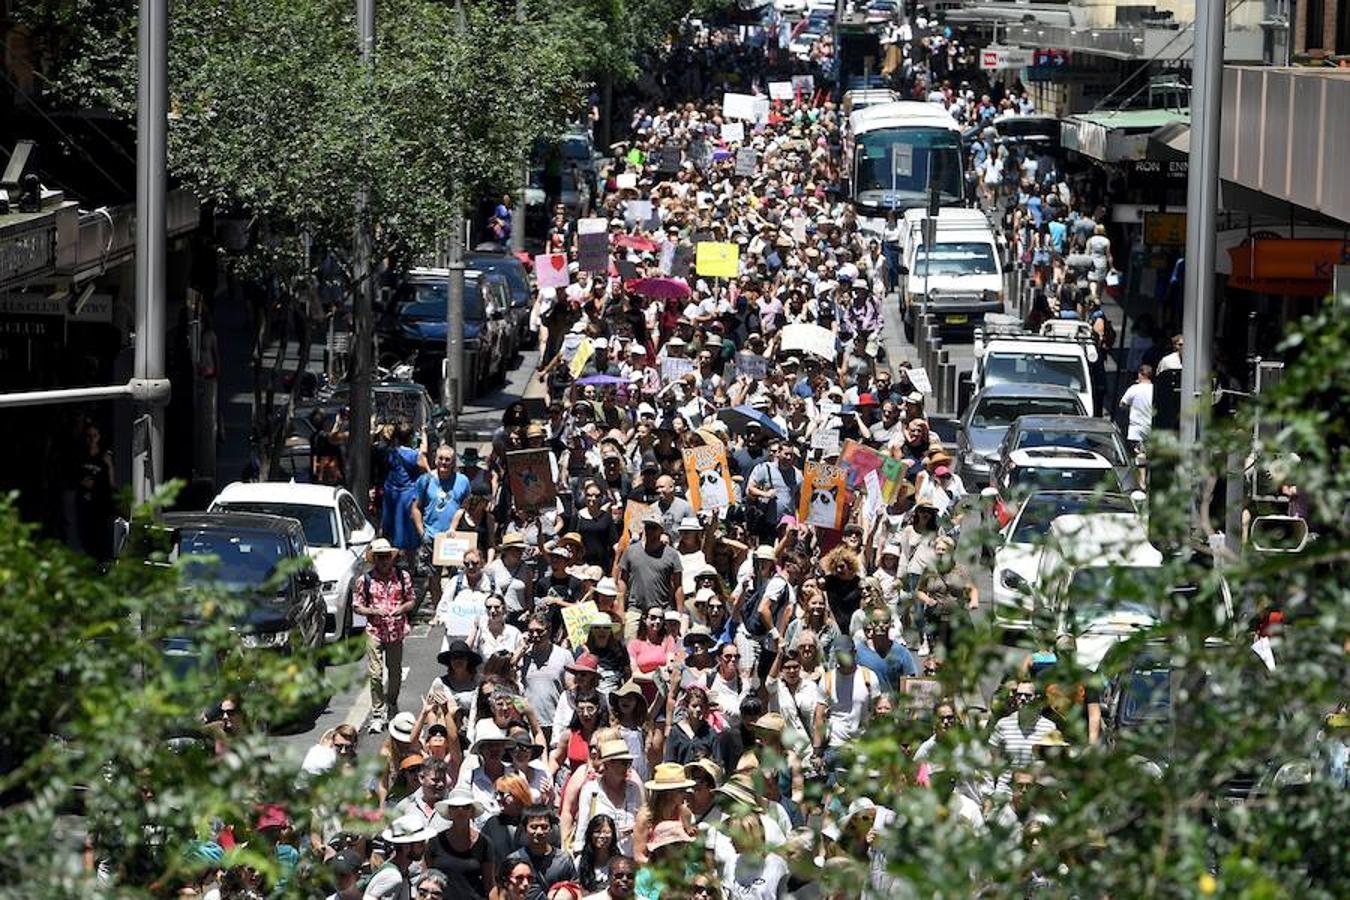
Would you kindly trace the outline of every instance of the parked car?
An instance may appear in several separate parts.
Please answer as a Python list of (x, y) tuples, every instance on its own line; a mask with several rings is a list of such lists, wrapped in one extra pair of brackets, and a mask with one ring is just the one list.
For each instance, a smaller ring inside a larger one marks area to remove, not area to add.
[(995, 469), (1016, 450), (1038, 447), (1069, 447), (1090, 451), (1107, 459), (1115, 469), (1123, 491), (1133, 491), (1138, 485), (1138, 469), (1115, 424), (1107, 420), (1087, 416), (1081, 413), (1067, 414), (1031, 414), (1020, 416), (1007, 430), (994, 456)]
[(972, 378), (974, 390), (978, 391), (991, 385), (1004, 383), (1057, 385), (1075, 391), (1082, 401), (1084, 408), (1095, 414), (1091, 366), (1097, 359), (1097, 346), (1091, 341), (1054, 338), (1028, 334), (1016, 329), (996, 326), (976, 329), (974, 341), (975, 368)]
[(1035, 607), (1032, 585), (1036, 578), (1045, 540), (1052, 521), (1061, 515), (1103, 513), (1133, 513), (1137, 511), (1133, 500), (1123, 494), (1049, 490), (1034, 492), (1018, 507), (1011, 520), (1001, 533), (1002, 542), (994, 551), (993, 572), (993, 617), (996, 624), (1005, 629), (1023, 629), (1029, 626)]
[[(293, 518), (247, 512), (166, 513), (159, 524), (170, 532), (172, 556), (185, 561), (184, 574), (188, 584), (211, 585), (243, 601), (245, 609), (236, 624), (245, 649), (284, 652), (320, 647), (324, 641), (325, 608), (319, 575), (312, 562), (301, 523)], [(275, 588), (269, 583), (284, 564), (299, 560), (303, 563)]]
[(375, 527), (366, 519), (354, 497), (344, 488), (316, 484), (236, 482), (227, 486), (210, 504), (211, 512), (243, 512), (296, 519), (301, 524), (309, 553), (320, 580), (320, 588), (326, 608), (324, 639), (330, 642), (349, 636), (355, 627), (364, 624), (364, 618), (354, 615), (351, 604), (353, 586), (367, 568), (364, 557), (365, 550), (375, 536)]
[(1068, 417), (1088, 415), (1077, 393), (1067, 388), (1050, 385), (1006, 383), (989, 386), (973, 397), (958, 427), (957, 450), (958, 473), (967, 487), (988, 483), (1003, 442), (1011, 425), (1021, 417), (1040, 414)]
[(511, 333), (515, 340), (517, 350), (527, 343), (529, 336), (528, 326), (533, 297), (529, 271), (521, 260), (508, 253), (474, 252), (466, 256), (466, 263), (473, 270), (494, 272), (506, 279), (510, 296), (510, 307), (508, 318), (511, 324)]
[[(411, 270), (377, 325), (381, 356), (403, 360), (416, 355), (414, 377), (434, 395), (441, 395), (442, 366), (445, 356), (447, 325), (448, 269), (423, 268)], [(477, 397), (491, 381), (506, 374), (508, 344), (506, 313), (510, 306), (510, 291), (505, 278), (497, 273), (466, 270), (464, 280), (463, 397)]]

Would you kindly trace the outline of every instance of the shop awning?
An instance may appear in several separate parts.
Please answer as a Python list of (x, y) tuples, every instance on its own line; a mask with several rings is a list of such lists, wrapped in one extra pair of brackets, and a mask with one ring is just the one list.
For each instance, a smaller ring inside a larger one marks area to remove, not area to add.
[(1254, 238), (1228, 250), (1232, 263), (1232, 270), (1228, 282), (1229, 286), (1265, 293), (1298, 296), (1324, 296), (1331, 288), (1336, 266), (1350, 264), (1350, 239), (1315, 239)]
[(1063, 147), (1102, 162), (1112, 163), (1148, 158), (1148, 139), (1160, 128), (1180, 123), (1189, 123), (1189, 109), (1142, 109), (1138, 110), (1111, 110), (1073, 115), (1061, 122), (1061, 140)]

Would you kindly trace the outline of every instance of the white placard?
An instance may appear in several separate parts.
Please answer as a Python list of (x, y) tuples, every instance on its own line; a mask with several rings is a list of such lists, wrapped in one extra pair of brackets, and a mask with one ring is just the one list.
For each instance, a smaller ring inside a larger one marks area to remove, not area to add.
[(722, 118), (728, 120), (757, 121), (758, 107), (757, 99), (754, 95), (731, 92), (727, 92), (723, 97), (722, 112)]
[(635, 227), (645, 225), (651, 220), (653, 213), (653, 204), (651, 200), (628, 200), (625, 204), (625, 221), (629, 227)]
[(580, 218), (577, 223), (577, 233), (582, 234), (605, 233), (608, 229), (608, 219), (601, 217)]
[(924, 368), (920, 367), (907, 369), (908, 376), (917, 391), (927, 395), (932, 395), (932, 387), (931, 382)]
[(792, 100), (795, 95), (793, 84), (790, 80), (780, 82), (769, 82), (768, 87), (769, 96), (771, 100)]
[(884, 513), (884, 504), (881, 483), (878, 470), (874, 470), (866, 474), (863, 479), (865, 490), (863, 502), (863, 513), (865, 522), (877, 522)]
[(832, 453), (837, 454), (840, 450), (840, 429), (836, 427), (818, 428), (812, 435), (811, 445), (812, 449), (820, 449), (827, 455)]
[(834, 332), (819, 326), (807, 323), (800, 323), (785, 326), (781, 332), (780, 353), (795, 351), (807, 352), (830, 361), (836, 360), (836, 338)]
[(731, 143), (739, 143), (744, 141), (745, 137), (745, 130), (743, 122), (735, 121), (721, 124), (721, 138), (724, 142)]
[(616, 188), (620, 190), (627, 189), (635, 189), (637, 184), (637, 177), (636, 173), (630, 172), (625, 172), (617, 175), (615, 179)]

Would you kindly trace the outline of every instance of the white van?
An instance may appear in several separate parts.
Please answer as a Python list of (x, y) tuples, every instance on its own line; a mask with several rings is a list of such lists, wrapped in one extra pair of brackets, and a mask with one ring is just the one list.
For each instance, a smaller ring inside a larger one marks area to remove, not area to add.
[(1163, 554), (1149, 542), (1145, 517), (1137, 512), (1115, 512), (1062, 515), (1051, 522), (1033, 588), (1037, 605), (1054, 617), (1058, 634), (1075, 637), (1077, 662), (1094, 672), (1112, 645), (1158, 622), (1168, 586), (1163, 583)]
[(916, 209), (906, 211), (902, 228), (900, 298), (905, 334), (912, 342), (916, 319), (924, 309), (924, 297), (928, 298), (927, 311), (934, 315), (939, 326), (945, 328), (973, 327), (983, 321), (986, 314), (1004, 312), (1003, 273), (999, 243), (995, 230), (982, 211), (962, 208), (942, 208), (936, 218), (933, 248), (925, 247), (926, 210)]

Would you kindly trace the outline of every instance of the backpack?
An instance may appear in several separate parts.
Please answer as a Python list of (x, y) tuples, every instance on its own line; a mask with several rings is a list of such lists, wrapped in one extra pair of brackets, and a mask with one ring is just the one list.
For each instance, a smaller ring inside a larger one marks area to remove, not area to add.
[[(413, 598), (413, 587), (409, 573), (405, 569), (396, 568), (399, 578), (399, 586), (402, 591), (404, 600)], [(362, 590), (367, 601), (371, 600), (371, 588), (373, 581), (372, 573), (368, 571), (362, 575)]]

